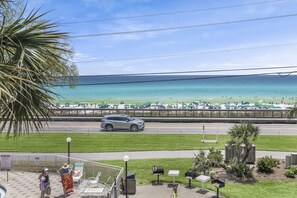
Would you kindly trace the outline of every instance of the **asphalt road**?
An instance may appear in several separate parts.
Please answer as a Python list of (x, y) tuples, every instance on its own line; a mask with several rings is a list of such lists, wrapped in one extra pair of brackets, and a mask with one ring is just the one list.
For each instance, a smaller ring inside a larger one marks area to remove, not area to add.
[[(135, 133), (148, 134), (157, 134), (155, 133), (164, 134), (203, 134), (203, 125), (205, 129), (205, 134), (226, 134), (227, 132), (234, 124), (230, 123), (165, 123), (151, 122), (147, 122), (144, 130)], [(119, 130), (111, 132), (107, 132), (100, 128), (100, 122), (52, 122), (44, 128), (44, 132), (51, 132), (74, 133), (134, 133), (132, 132), (123, 130)], [(254, 125), (259, 126), (261, 134), (266, 135), (297, 135), (297, 124), (256, 124)]]

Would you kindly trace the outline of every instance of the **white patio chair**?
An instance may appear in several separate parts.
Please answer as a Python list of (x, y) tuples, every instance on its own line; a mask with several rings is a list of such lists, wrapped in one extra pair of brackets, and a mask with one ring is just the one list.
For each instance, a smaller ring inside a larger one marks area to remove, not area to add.
[(75, 163), (74, 171), (73, 176), (73, 182), (79, 184), (81, 183), (84, 175), (84, 163)]
[(93, 185), (98, 185), (100, 180), (101, 173), (99, 170), (96, 176), (97, 177), (89, 177), (87, 183), (87, 187), (89, 187)]

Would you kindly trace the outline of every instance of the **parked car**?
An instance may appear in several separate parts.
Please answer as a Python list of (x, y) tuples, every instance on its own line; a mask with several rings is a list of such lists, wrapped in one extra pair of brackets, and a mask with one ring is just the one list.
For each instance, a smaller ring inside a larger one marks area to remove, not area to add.
[(143, 120), (136, 118), (131, 117), (127, 115), (105, 115), (101, 120), (101, 128), (103, 128), (107, 130), (107, 131), (111, 131), (115, 129), (127, 129), (133, 131), (143, 130), (145, 126), (145, 122)]

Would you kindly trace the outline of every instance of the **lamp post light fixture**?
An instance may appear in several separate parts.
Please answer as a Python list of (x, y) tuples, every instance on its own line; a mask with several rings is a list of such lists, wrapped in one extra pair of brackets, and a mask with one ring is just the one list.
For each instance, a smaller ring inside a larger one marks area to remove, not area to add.
[(126, 198), (128, 198), (127, 187), (127, 180), (128, 170), (128, 166), (129, 156), (127, 155), (126, 154), (123, 158), (123, 159), (125, 163), (125, 194)]
[(68, 164), (70, 164), (70, 145), (71, 139), (72, 138), (68, 137), (67, 136), (66, 141), (68, 145)]

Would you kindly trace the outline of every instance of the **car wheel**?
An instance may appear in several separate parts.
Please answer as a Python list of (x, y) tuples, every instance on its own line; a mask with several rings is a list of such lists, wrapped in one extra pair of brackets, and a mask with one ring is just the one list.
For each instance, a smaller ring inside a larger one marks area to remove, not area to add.
[(110, 132), (113, 130), (113, 126), (109, 124), (105, 126), (106, 130)]
[(132, 131), (134, 132), (138, 131), (138, 126), (136, 125), (132, 125), (131, 128)]

